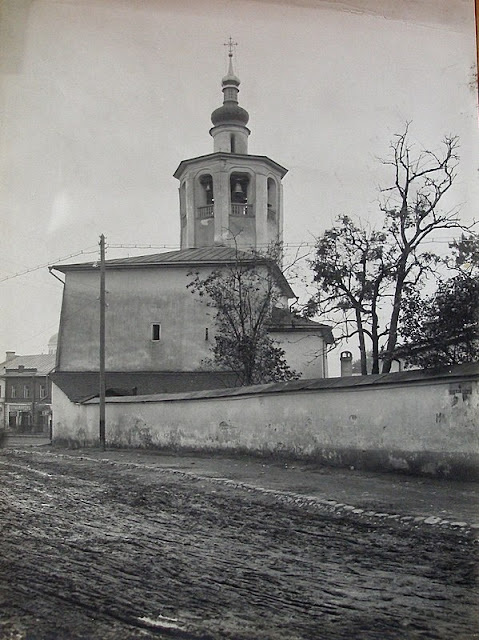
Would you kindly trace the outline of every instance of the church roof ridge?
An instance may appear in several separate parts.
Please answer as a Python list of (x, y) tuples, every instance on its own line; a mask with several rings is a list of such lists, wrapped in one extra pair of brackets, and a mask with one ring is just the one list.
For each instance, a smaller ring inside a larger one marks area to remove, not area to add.
[[(269, 264), (271, 260), (255, 252), (250, 252), (226, 246), (212, 246), (214, 247), (191, 248), (181, 249), (174, 251), (130, 257), (105, 260), (105, 269), (114, 268), (146, 268), (158, 266), (170, 267), (179, 266), (219, 266), (233, 263), (237, 261), (248, 263)], [(100, 269), (98, 263), (86, 262), (72, 264), (56, 265), (49, 268), (65, 273), (71, 271)], [(280, 268), (273, 263), (278, 280), (286, 295), (290, 298), (296, 297)]]
[[(212, 247), (188, 248), (166, 252), (118, 258), (108, 259), (105, 262), (106, 267), (111, 266), (131, 266), (154, 265), (171, 264), (204, 263), (209, 264), (212, 262), (230, 262), (238, 257), (242, 260), (255, 261), (261, 261), (261, 256), (250, 252), (238, 250), (225, 246), (214, 246)], [(89, 262), (65, 264), (63, 265), (55, 265), (50, 268), (60, 271), (64, 271), (77, 268), (98, 268), (98, 263)]]

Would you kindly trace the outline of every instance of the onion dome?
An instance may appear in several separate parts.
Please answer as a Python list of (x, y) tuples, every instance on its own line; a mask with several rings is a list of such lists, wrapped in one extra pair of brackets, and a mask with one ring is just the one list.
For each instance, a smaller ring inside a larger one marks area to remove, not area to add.
[(238, 105), (238, 96), (240, 80), (234, 73), (232, 59), (232, 53), (230, 50), (229, 57), (229, 66), (227, 74), (222, 78), (222, 89), (224, 96), (223, 105), (214, 111), (211, 116), (211, 120), (214, 126), (222, 124), (236, 124), (244, 126), (248, 123), (249, 115), (247, 111)]
[(211, 114), (211, 120), (214, 126), (222, 124), (235, 124), (246, 125), (249, 120), (249, 115), (247, 111), (234, 103), (229, 104), (225, 103)]

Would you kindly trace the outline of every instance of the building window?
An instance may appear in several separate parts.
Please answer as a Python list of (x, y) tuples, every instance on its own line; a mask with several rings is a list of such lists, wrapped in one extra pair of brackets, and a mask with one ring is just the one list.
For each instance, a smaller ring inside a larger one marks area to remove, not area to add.
[(46, 387), (45, 385), (41, 384), (39, 390), (39, 394), (41, 399), (43, 399), (45, 398), (47, 394)]
[(29, 398), (30, 396), (30, 389), (28, 385), (24, 385), (23, 392), (23, 398)]
[(152, 332), (151, 336), (152, 341), (160, 341), (161, 339), (161, 324), (159, 323), (153, 323), (152, 326)]
[(12, 385), (10, 394), (12, 398), (16, 398), (16, 388), (17, 387), (13, 386)]

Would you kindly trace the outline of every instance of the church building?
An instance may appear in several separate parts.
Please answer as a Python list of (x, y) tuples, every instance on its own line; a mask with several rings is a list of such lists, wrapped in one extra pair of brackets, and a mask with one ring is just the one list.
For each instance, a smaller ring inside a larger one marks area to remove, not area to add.
[[(214, 388), (237, 385), (235, 373), (206, 370), (203, 363), (210, 356), (215, 330), (215, 313), (186, 287), (197, 272), (200, 278), (240, 260), (254, 264), (257, 269), (271, 269), (271, 263), (257, 254), (272, 244), (281, 243), (283, 231), (283, 179), (288, 170), (270, 158), (248, 153), (248, 112), (237, 104), (240, 81), (234, 72), (232, 47), (230, 43), (228, 72), (222, 80), (223, 104), (211, 114), (213, 153), (181, 161), (174, 174), (179, 183), (180, 250), (135, 257), (106, 260), (106, 382), (108, 395), (146, 394)], [(75, 403), (98, 393), (100, 307), (98, 299), (100, 276), (99, 265), (90, 263), (55, 265), (51, 269), (64, 275), (64, 287), (57, 350), (56, 370), (52, 375), (53, 382)], [(270, 334), (284, 350), (286, 359), (291, 368), (306, 378), (327, 376), (327, 347), (334, 342), (330, 327), (297, 317), (289, 311), (289, 303), (296, 297), (280, 269), (275, 266), (274, 271), (279, 297), (269, 328)]]

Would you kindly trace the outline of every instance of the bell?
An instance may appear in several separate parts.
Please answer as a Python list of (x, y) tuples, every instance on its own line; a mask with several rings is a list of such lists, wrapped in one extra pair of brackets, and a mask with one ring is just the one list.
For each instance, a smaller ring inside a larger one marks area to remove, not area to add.
[(234, 193), (237, 194), (243, 194), (243, 191), (240, 182), (237, 182), (234, 189)]
[(206, 192), (212, 191), (211, 190), (211, 185), (210, 183), (206, 183), (205, 188)]

